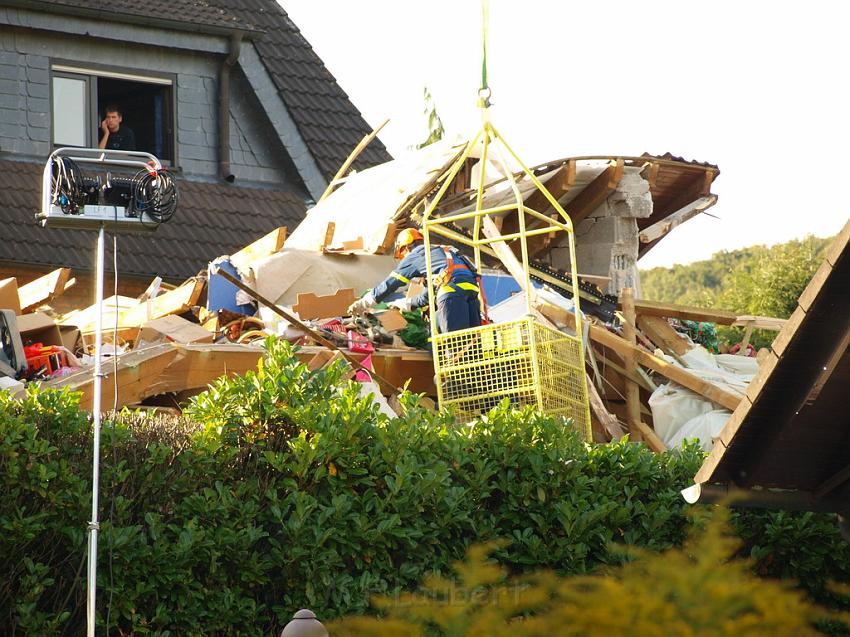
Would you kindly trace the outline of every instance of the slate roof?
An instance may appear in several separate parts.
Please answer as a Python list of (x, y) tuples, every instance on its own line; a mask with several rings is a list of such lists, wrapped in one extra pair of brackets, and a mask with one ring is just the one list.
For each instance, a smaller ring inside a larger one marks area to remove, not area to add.
[[(165, 278), (182, 280), (196, 274), (216, 257), (234, 252), (282, 224), (293, 229), (304, 216), (304, 203), (300, 196), (286, 191), (194, 182), (176, 178), (180, 201), (175, 217), (152, 234), (122, 234), (119, 239), (119, 270), (122, 275), (152, 276), (157, 274)], [(11, 264), (64, 266), (80, 270), (93, 271), (96, 232), (90, 231), (43, 228), (36, 224), (33, 216), (38, 210), (43, 164), (0, 159), (0, 261)]]
[(38, 0), (27, 4), (34, 9), (41, 9), (57, 12), (69, 9), (71, 13), (103, 17), (108, 14), (110, 20), (118, 20), (127, 22), (172, 23), (181, 23), (196, 30), (217, 32), (238, 29), (245, 31), (257, 30), (250, 22), (243, 22), (240, 16), (205, 0), (147, 0), (143, 3), (136, 0), (110, 0), (106, 2), (99, 0)]
[[(218, 30), (223, 28), (244, 31), (256, 47), (260, 57), (324, 177), (329, 181), (357, 144), (371, 129), (284, 10), (275, 0), (152, 0), (144, 3), (131, 0), (54, 0), (49, 3), (35, 3), (53, 12), (88, 13), (93, 11), (106, 12), (113, 19), (135, 22), (173, 23), (176, 28), (186, 29), (188, 25), (203, 31), (205, 26)], [(362, 152), (354, 163), (354, 169), (363, 169), (387, 161), (392, 158), (377, 138)]]

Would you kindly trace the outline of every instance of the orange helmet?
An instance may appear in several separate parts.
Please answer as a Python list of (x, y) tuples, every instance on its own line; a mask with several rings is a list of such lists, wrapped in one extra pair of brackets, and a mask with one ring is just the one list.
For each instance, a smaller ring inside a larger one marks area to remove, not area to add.
[(410, 248), (411, 245), (418, 241), (423, 241), (423, 236), (420, 231), (414, 228), (406, 228), (399, 233), (395, 241), (394, 248), (394, 256), (397, 260), (402, 258), (402, 253)]

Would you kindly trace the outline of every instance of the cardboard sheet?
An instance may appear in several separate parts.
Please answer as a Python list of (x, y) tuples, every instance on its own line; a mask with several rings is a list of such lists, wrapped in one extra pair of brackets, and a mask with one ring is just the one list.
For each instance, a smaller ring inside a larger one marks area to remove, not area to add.
[(357, 296), (382, 280), (394, 269), (396, 262), (390, 255), (338, 255), (298, 250), (285, 246), (280, 252), (254, 264), (252, 272), (254, 282), (249, 282), (260, 294), (280, 305), (292, 306), (297, 303), (297, 294), (311, 292), (318, 295), (334, 294), (341, 288), (352, 288)]

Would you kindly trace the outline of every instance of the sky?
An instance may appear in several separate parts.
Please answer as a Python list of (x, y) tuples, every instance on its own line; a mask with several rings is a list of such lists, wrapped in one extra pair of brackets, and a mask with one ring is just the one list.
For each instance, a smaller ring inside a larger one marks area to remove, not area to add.
[[(721, 169), (712, 189), (719, 199), (715, 206), (671, 232), (638, 263), (642, 269), (710, 258), (713, 253), (758, 244), (772, 245), (811, 234), (822, 238), (838, 233), (850, 217), (847, 157), (850, 153), (850, 3), (845, 0), (717, 0), (703, 3), (692, 0), (585, 0), (490, 0), (487, 36), (487, 76), (492, 93), (490, 115), (495, 127), (528, 166), (572, 156), (664, 154), (715, 164)], [(427, 86), (449, 136), (472, 137), (482, 123), (476, 103), (482, 68), (482, 6), (480, 0), (278, 0), (370, 125), (391, 119), (379, 136), (395, 157), (427, 137), (423, 92)]]

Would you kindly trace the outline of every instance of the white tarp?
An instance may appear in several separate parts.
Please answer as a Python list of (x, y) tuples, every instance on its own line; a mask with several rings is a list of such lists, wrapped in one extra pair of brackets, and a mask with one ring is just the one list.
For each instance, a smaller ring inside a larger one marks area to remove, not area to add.
[[(649, 405), (652, 412), (655, 432), (669, 448), (678, 448), (685, 439), (698, 438), (704, 451), (711, 451), (715, 439), (731, 415), (731, 411), (717, 408), (716, 404), (691, 391), (672, 382), (658, 387), (650, 396)], [(704, 348), (698, 345), (681, 356), (689, 372), (739, 396), (743, 396), (749, 383), (759, 369), (755, 358), (729, 355), (713, 355)], [(681, 365), (671, 357), (664, 357), (672, 364)]]

